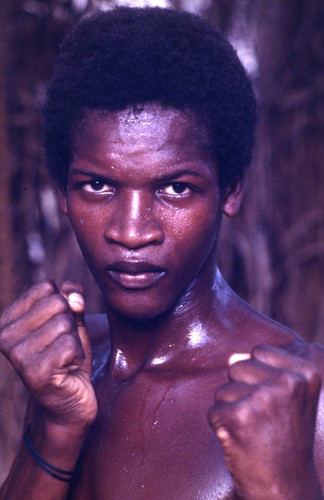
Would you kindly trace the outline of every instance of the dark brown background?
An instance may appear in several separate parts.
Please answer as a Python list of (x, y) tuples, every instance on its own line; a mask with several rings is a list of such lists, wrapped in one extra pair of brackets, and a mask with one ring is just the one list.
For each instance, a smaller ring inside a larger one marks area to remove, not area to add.
[[(254, 160), (246, 180), (246, 200), (241, 213), (234, 221), (224, 221), (219, 256), (221, 267), (228, 281), (238, 293), (260, 311), (291, 327), (306, 339), (324, 343), (324, 300), (322, 275), (324, 270), (324, 43), (324, 4), (322, 0), (212, 0), (170, 1), (169, 5), (179, 9), (194, 5), (198, 12), (212, 22), (234, 42), (251, 75), (259, 102), (259, 122)], [(16, 297), (33, 283), (46, 276), (59, 282), (66, 278), (78, 279), (86, 284), (88, 313), (101, 310), (101, 298), (84, 265), (67, 223), (59, 214), (54, 189), (45, 171), (41, 142), (42, 131), (41, 112), (46, 86), (52, 71), (53, 61), (64, 33), (84, 12), (122, 2), (94, 0), (0, 0), (0, 312)], [(0, 483), (6, 474), (18, 442), (26, 398), (23, 388), (4, 358), (0, 356)]]

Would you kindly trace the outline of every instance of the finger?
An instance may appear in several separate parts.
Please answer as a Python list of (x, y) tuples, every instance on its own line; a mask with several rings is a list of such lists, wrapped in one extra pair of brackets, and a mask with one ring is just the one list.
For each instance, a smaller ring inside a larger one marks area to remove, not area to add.
[(226, 402), (235, 402), (241, 399), (248, 398), (251, 394), (251, 388), (255, 387), (244, 383), (236, 382), (230, 382), (219, 387), (216, 391), (214, 397), (216, 403), (221, 401)]
[[(69, 373), (79, 368), (83, 364), (84, 354), (80, 344), (74, 336), (67, 334), (60, 336), (45, 350), (40, 353), (36, 354), (29, 359), (24, 358), (24, 365), (21, 371), (21, 376), (27, 386), (35, 391), (43, 390), (48, 384), (58, 386), (62, 385)], [(34, 370), (37, 365), (37, 371)]]
[(62, 335), (55, 340), (51, 346), (51, 353), (43, 351), (39, 356), (39, 359), (48, 359), (49, 366), (53, 367), (53, 371), (57, 367), (65, 372), (69, 373), (73, 371), (78, 369), (82, 365), (84, 358), (84, 353), (80, 344), (74, 336), (66, 334), (67, 335)]
[(213, 406), (209, 410), (207, 415), (207, 419), (210, 426), (219, 439), (222, 444), (224, 443), (225, 444), (229, 442), (230, 438), (230, 433), (224, 423), (223, 419), (218, 407)]
[(73, 313), (77, 328), (78, 333), (83, 350), (85, 354), (84, 368), (90, 373), (92, 364), (92, 351), (85, 321), (84, 316), (85, 307), (84, 290), (81, 284), (69, 281), (67, 281), (62, 284), (60, 288), (60, 292), (66, 297), (70, 307)]
[(269, 366), (279, 369), (283, 369), (290, 370), (302, 376), (307, 382), (311, 390), (315, 392), (319, 392), (321, 385), (321, 377), (316, 367), (310, 362), (302, 358), (291, 353), (284, 349), (270, 346), (257, 346), (252, 351), (253, 358)]
[(224, 439), (228, 439), (234, 432), (234, 435), (238, 434), (243, 425), (247, 420), (247, 415), (244, 415), (244, 408), (247, 407), (242, 405), (223, 401), (218, 401), (209, 409), (207, 417), (209, 424), (222, 442)]
[(57, 315), (68, 314), (72, 315), (67, 302), (64, 297), (57, 293), (42, 298), (35, 303), (30, 309), (4, 327), (1, 332), (0, 345), (0, 350), (7, 356), (11, 349), (19, 341), (30, 334), (32, 332), (44, 327), (49, 320)]
[(84, 313), (85, 307), (84, 290), (81, 284), (69, 281), (65, 281), (61, 286), (59, 290), (62, 295), (66, 298), (72, 311), (75, 315), (76, 322), (83, 326), (84, 326)]
[(50, 346), (59, 336), (69, 334), (74, 336), (78, 342), (80, 342), (73, 319), (70, 315), (65, 314), (57, 315), (49, 320), (46, 324), (20, 339), (11, 347), (9, 354), (9, 359), (17, 370), (21, 361), (25, 357), (30, 357), (39, 354), (50, 347)]
[(89, 375), (91, 375), (92, 367), (92, 350), (88, 333), (87, 328), (84, 321), (84, 317), (82, 313), (79, 317), (77, 321), (77, 330), (79, 338), (85, 357), (83, 367)]
[(58, 292), (58, 290), (54, 282), (50, 280), (43, 280), (32, 287), (21, 296), (9, 307), (5, 310), (1, 316), (0, 323), (0, 329), (7, 325), (18, 317), (25, 313), (36, 303), (41, 299), (47, 296), (54, 294)]
[(67, 300), (71, 309), (73, 313), (79, 316), (82, 315), (83, 318), (84, 308), (85, 310), (85, 304), (83, 296), (79, 293), (75, 292), (73, 292), (68, 295)]
[(63, 282), (59, 289), (59, 292), (68, 300), (69, 295), (75, 294), (82, 297), (84, 302), (84, 291), (83, 286), (79, 283), (68, 281), (64, 281), (66, 282)]
[[(208, 421), (212, 428), (216, 431), (220, 429), (226, 430), (228, 434), (238, 439), (244, 439), (245, 441), (248, 432), (253, 434), (258, 433), (258, 427), (269, 419), (273, 420), (273, 414), (276, 414), (276, 403), (277, 401), (275, 388), (268, 387), (266, 391), (264, 386), (257, 385), (249, 386), (243, 383), (247, 389), (238, 386), (237, 395), (244, 396), (235, 400), (235, 389), (232, 393), (229, 389), (229, 397), (225, 396), (222, 400), (216, 400), (214, 404), (210, 409), (208, 415)], [(275, 413), (270, 409), (272, 408)]]
[(239, 382), (251, 385), (259, 384), (264, 383), (270, 383), (275, 380), (278, 376), (278, 369), (264, 363), (255, 359), (249, 359), (232, 364), (228, 369), (228, 377), (231, 382)]

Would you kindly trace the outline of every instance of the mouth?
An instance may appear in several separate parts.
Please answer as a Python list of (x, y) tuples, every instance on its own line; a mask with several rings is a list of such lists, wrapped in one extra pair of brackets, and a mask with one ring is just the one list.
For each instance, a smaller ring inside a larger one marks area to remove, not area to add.
[(159, 281), (165, 274), (165, 270), (146, 262), (137, 262), (121, 261), (107, 266), (106, 271), (107, 275), (118, 285), (123, 288), (132, 290), (149, 288)]

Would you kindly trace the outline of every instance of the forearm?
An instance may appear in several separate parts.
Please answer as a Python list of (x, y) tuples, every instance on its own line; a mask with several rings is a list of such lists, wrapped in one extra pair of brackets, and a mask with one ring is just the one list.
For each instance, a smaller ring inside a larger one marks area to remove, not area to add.
[[(18, 498), (24, 498), (24, 500), (60, 500), (66, 499), (71, 486), (71, 482), (67, 482), (53, 477), (36, 463), (27, 449), (23, 439), (21, 447), (8, 477), (0, 491), (0, 500), (15, 500)], [(33, 444), (38, 453), (48, 462), (57, 468), (68, 471), (74, 471), (76, 467), (86, 432), (82, 430), (51, 425), (39, 426), (31, 426), (31, 436)]]
[(237, 497), (241, 500), (274, 500), (272, 499), (281, 500), (324, 500), (324, 495), (315, 467), (311, 470), (292, 481), (287, 481), (287, 483), (278, 485), (274, 484), (269, 488), (262, 486), (256, 487), (256, 485), (252, 486), (249, 492), (238, 494), (239, 488), (235, 489)]
[(302, 483), (299, 489), (297, 487), (300, 496), (294, 495), (296, 496), (291, 496), (292, 500), (298, 499), (302, 500), (306, 498), (310, 500), (324, 500), (324, 494), (320, 482), (318, 474), (314, 465), (309, 475), (302, 479)]

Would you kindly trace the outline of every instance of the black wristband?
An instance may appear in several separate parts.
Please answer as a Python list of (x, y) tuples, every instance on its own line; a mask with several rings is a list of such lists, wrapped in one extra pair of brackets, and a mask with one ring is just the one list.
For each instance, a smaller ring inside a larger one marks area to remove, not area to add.
[(37, 464), (40, 467), (48, 474), (54, 478), (66, 482), (72, 482), (74, 473), (75, 471), (72, 472), (63, 470), (52, 465), (47, 461), (38, 453), (33, 444), (30, 435), (30, 423), (26, 429), (24, 435), (24, 441), (27, 449), (31, 456)]

